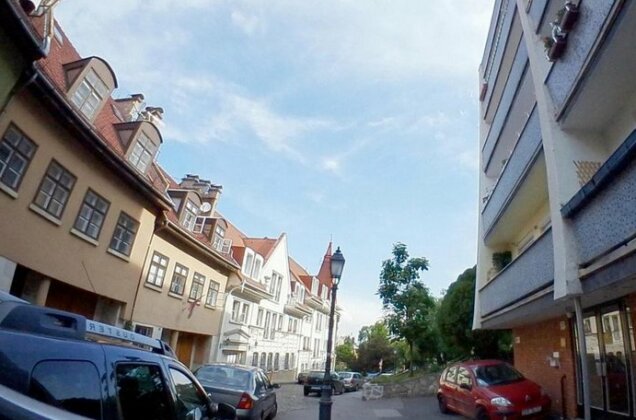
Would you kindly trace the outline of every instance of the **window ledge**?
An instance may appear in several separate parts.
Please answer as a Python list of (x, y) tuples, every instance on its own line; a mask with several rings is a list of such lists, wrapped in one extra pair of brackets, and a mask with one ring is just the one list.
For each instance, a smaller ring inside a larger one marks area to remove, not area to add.
[(48, 221), (58, 226), (61, 226), (62, 224), (61, 220), (51, 215), (44, 210), (32, 203), (29, 205), (29, 209), (34, 212), (41, 216)]
[(2, 183), (0, 183), (0, 191), (2, 191), (12, 198), (17, 200), (18, 196), (17, 192), (8, 187)]
[(98, 241), (85, 234), (78, 230), (74, 228), (73, 227), (70, 231), (72, 234), (87, 242), (96, 247), (99, 245)]
[(204, 306), (209, 309), (212, 310), (217, 310), (217, 307), (210, 305), (206, 303)]
[(149, 289), (157, 292), (162, 293), (162, 288), (147, 282), (145, 282), (143, 286)]
[(249, 326), (245, 323), (239, 322), (240, 321), (231, 320), (231, 318), (228, 322), (232, 324), (243, 326)]
[(195, 303), (196, 301), (196, 305), (199, 306), (201, 305), (201, 300), (199, 299), (188, 298), (188, 302), (191, 303)]
[(108, 253), (124, 261), (129, 262), (130, 262), (130, 257), (115, 250), (111, 248), (107, 249), (107, 253)]
[(183, 300), (183, 296), (181, 293), (181, 295), (177, 293), (170, 291), (168, 292), (168, 296), (179, 300)]

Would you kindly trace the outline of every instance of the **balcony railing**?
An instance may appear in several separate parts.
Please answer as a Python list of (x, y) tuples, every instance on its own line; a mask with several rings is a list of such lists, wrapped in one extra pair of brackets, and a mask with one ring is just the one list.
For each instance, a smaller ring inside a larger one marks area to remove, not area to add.
[(592, 178), (562, 209), (562, 214), (572, 220), (574, 234), (578, 247), (579, 264), (585, 266), (594, 260), (620, 247), (636, 237), (636, 178), (636, 129), (607, 160)]
[[(594, 52), (596, 44), (602, 41), (603, 35), (609, 29), (607, 23), (615, 4), (622, 0), (586, 0), (579, 3), (579, 18), (575, 28), (568, 36), (566, 53), (554, 63), (551, 70), (546, 83), (555, 105), (556, 109), (562, 112), (567, 104), (568, 99), (573, 93), (575, 85), (590, 64), (589, 56)], [(557, 17), (546, 16), (546, 19), (553, 19)]]
[(515, 303), (550, 285), (554, 278), (554, 263), (552, 233), (549, 228), (527, 249), (507, 266), (494, 278), (479, 291), (481, 317), (484, 317)]
[(541, 136), (541, 129), (537, 109), (535, 107), (527, 122), (525, 127), (510, 156), (482, 211), (482, 221), (486, 237), (501, 216), (512, 199), (516, 190), (523, 181), (532, 166), (542, 147)]

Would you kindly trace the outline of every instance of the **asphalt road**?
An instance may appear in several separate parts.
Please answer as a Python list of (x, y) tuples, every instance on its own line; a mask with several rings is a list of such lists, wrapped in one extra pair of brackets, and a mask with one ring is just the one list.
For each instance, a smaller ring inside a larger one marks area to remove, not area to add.
[[(399, 398), (362, 401), (362, 390), (333, 396), (332, 420), (381, 419), (385, 420), (398, 419), (451, 420), (462, 420), (462, 417), (454, 415), (443, 415), (439, 412), (436, 399), (433, 397)], [(319, 407), (319, 397), (313, 394), (307, 397), (303, 396), (302, 385), (285, 384), (277, 392), (277, 399), (279, 407), (277, 420), (295, 420), (318, 419)]]

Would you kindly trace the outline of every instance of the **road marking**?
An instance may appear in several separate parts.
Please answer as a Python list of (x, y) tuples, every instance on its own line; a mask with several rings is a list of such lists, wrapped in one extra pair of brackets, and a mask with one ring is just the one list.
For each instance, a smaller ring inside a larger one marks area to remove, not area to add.
[(376, 417), (381, 418), (398, 418), (402, 417), (398, 410), (394, 409), (373, 409), (373, 411)]

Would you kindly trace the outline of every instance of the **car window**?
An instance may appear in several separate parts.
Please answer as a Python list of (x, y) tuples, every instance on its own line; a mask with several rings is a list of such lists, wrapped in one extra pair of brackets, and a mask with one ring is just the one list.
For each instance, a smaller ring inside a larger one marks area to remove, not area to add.
[(449, 368), (448, 369), (445, 376), (445, 381), (453, 383), (455, 383), (455, 379), (457, 371), (457, 366), (453, 366)]
[(479, 385), (482, 386), (498, 385), (518, 381), (523, 379), (523, 375), (517, 371), (511, 366), (506, 363), (501, 363), (492, 365), (480, 366), (473, 369)]
[(177, 418), (180, 420), (198, 420), (204, 418), (207, 411), (207, 398), (201, 389), (187, 376), (182, 372), (170, 367), (170, 373), (174, 383), (177, 396)]
[(160, 367), (156, 365), (133, 363), (126, 363), (116, 365), (117, 395), (122, 416), (126, 420), (130, 420), (142, 418), (165, 419), (171, 419), (171, 413), (168, 396), (164, 379)]
[(261, 375), (266, 388), (271, 388), (272, 386), (270, 381), (266, 374), (263, 372), (259, 372), (258, 371), (259, 375)]
[(466, 368), (460, 367), (457, 372), (457, 378), (456, 380), (457, 384), (461, 385), (463, 384), (468, 385), (472, 385), (472, 381), (470, 373)]
[(336, 373), (332, 373), (331, 375), (331, 379), (334, 380), (339, 380), (340, 378), (338, 374)]
[(256, 392), (257, 394), (265, 391), (267, 387), (265, 375), (264, 375), (260, 372), (256, 372), (255, 374)]
[(340, 373), (338, 374), (341, 378), (346, 379), (351, 378), (353, 375), (350, 373)]
[(209, 366), (204, 366), (196, 371), (195, 376), (204, 383), (208, 382), (216, 386), (218, 386), (240, 390), (245, 390), (249, 388), (250, 372), (247, 370), (230, 366), (223, 366), (211, 365)]
[(95, 419), (101, 418), (101, 403), (102, 399), (99, 374), (96, 367), (88, 361), (42, 361), (35, 366), (32, 372), (29, 390), (29, 395), (33, 398), (48, 404), (85, 417)]

